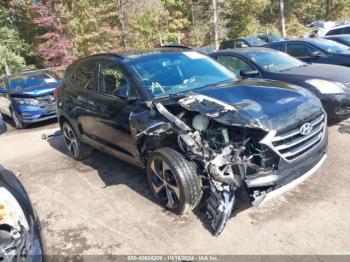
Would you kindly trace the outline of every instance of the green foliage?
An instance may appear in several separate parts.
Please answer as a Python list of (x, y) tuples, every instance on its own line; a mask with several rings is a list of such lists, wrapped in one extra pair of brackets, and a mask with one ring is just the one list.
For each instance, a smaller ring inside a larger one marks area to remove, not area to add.
[[(30, 11), (35, 5), (33, 0), (8, 0), (0, 2), (0, 75), (5, 74), (5, 67), (8, 72), (17, 72), (33, 68), (33, 63), (39, 67), (64, 64), (69, 57), (83, 57), (94, 53), (111, 52), (126, 48), (150, 48), (169, 43), (175, 43), (180, 40), (182, 44), (193, 46), (214, 46), (214, 29), (212, 0), (71, 0), (44, 0), (48, 13), (43, 12), (40, 8), (36, 10), (41, 12), (39, 16)], [(219, 39), (239, 37), (261, 33), (279, 34), (279, 0), (217, 0)], [(350, 19), (350, 7), (349, 0), (284, 0), (285, 6), (286, 29), (289, 36), (304, 36), (309, 29), (305, 26), (316, 20), (329, 20)]]
[(160, 0), (140, 0), (137, 5), (130, 6), (128, 13), (130, 14), (130, 18), (128, 22), (129, 32), (129, 36), (128, 41), (129, 47), (136, 48), (151, 48), (155, 46), (159, 45), (159, 41), (164, 31), (162, 31), (161, 22), (162, 19), (165, 14), (165, 11)]
[(225, 10), (224, 16), (226, 20), (226, 25), (228, 32), (228, 37), (232, 38), (249, 35), (254, 35), (260, 32), (262, 28), (260, 21), (260, 14), (263, 13), (269, 2), (268, 0), (261, 0), (257, 1), (253, 0), (226, 0), (224, 4)]
[(30, 45), (28, 44), (22, 39), (17, 27), (11, 18), (11, 15), (9, 11), (5, 6), (0, 4), (0, 68), (0, 76), (13, 73), (20, 72), (26, 70), (33, 69), (35, 65), (27, 65), (26, 58), (30, 52)]

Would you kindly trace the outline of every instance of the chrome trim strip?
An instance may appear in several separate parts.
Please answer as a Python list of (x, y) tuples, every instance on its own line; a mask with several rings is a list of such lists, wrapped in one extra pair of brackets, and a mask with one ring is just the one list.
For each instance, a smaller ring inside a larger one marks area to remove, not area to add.
[[(309, 148), (322, 141), (326, 133), (327, 123), (327, 116), (324, 110), (322, 115), (310, 122), (312, 126), (318, 125), (322, 121), (321, 127), (322, 133), (321, 130), (317, 138), (318, 139), (312, 138), (317, 135), (317, 130), (311, 133), (302, 140), (304, 141), (292, 141), (292, 145), (294, 142), (297, 144), (309, 140), (306, 144), (302, 149), (298, 148), (296, 152), (292, 152), (280, 153), (281, 148), (284, 144), (278, 146), (274, 146), (273, 143), (291, 137), (295, 135), (300, 134), (300, 131), (293, 130), (287, 133), (287, 135), (276, 136), (277, 132), (275, 129), (271, 131), (259, 142), (264, 145), (265, 145), (275, 152), (277, 155), (287, 162), (292, 162), (302, 157), (306, 152), (299, 156), (289, 161), (287, 158), (299, 153), (308, 148)], [(285, 148), (288, 149), (288, 147)], [(294, 135), (289, 135), (292, 134)]]

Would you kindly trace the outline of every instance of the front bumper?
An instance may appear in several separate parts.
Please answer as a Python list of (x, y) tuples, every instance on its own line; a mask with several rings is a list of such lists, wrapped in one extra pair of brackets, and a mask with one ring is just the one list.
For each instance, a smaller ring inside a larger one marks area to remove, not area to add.
[(346, 119), (350, 117), (350, 93), (343, 93), (345, 94), (327, 95), (322, 95), (320, 98), (322, 102), (324, 108), (327, 113), (329, 123), (332, 123), (341, 121)]
[(16, 108), (17, 113), (23, 123), (29, 123), (27, 124), (39, 122), (51, 119), (56, 118), (56, 105), (54, 104), (46, 107), (34, 106), (21, 105)]
[(278, 166), (278, 170), (276, 173), (252, 178), (245, 181), (249, 189), (258, 193), (259, 194), (254, 194), (253, 206), (260, 206), (275, 197), (279, 196), (302, 182), (314, 173), (322, 164), (326, 158), (326, 154), (328, 142), (328, 134), (327, 129), (322, 139), (315, 147), (302, 157), (295, 161), (287, 162), (282, 159), (281, 158)]

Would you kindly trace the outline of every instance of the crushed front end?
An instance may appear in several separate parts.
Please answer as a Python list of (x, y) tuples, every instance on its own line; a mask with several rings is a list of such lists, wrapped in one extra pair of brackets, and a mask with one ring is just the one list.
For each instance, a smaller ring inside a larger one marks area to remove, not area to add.
[[(326, 155), (327, 139), (327, 117), (321, 107), (312, 105), (308, 108), (310, 113), (305, 117), (296, 111), (293, 111), (295, 115), (290, 115), (288, 120), (283, 114), (274, 119), (279, 125), (272, 122), (263, 115), (259, 117), (252, 117), (244, 111), (214, 98), (198, 94), (192, 94), (180, 99), (175, 103), (162, 104), (158, 103), (154, 106), (162, 116), (173, 125), (159, 124), (153, 126), (163, 128), (150, 128), (139, 134), (151, 136), (176, 137), (177, 143), (171, 144), (178, 149), (186, 158), (194, 163), (199, 171), (202, 181), (206, 207), (206, 217), (214, 235), (218, 236), (223, 230), (235, 207), (237, 197), (243, 193), (251, 201), (253, 205), (257, 206), (269, 199), (273, 192), (279, 192), (287, 186), (313, 172), (323, 161)], [(242, 107), (251, 107), (252, 103), (245, 102)], [(273, 126), (279, 127), (273, 130)]]

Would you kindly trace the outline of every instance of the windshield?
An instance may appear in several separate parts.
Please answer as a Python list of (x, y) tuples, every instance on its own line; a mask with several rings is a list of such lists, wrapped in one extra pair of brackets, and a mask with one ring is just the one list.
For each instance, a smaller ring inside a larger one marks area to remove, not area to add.
[(20, 90), (33, 87), (49, 85), (53, 83), (57, 83), (58, 81), (52, 74), (46, 71), (41, 71), (43, 72), (37, 72), (28, 74), (16, 75), (9, 78), (9, 86), (11, 90)]
[(206, 56), (196, 52), (163, 53), (141, 57), (131, 61), (130, 63), (132, 67), (137, 73), (142, 80), (147, 90), (155, 97), (159, 97), (171, 94), (175, 94), (185, 92), (202, 87), (209, 86), (231, 81), (236, 81), (237, 79), (236, 75), (217, 62)]
[(278, 72), (287, 70), (293, 68), (304, 66), (305, 64), (299, 60), (288, 55), (282, 52), (276, 51), (271, 51), (265, 50), (267, 51), (263, 51), (251, 52), (246, 55), (247, 57), (261, 68), (266, 71), (271, 72)]
[(337, 53), (344, 52), (349, 50), (349, 47), (331, 40), (323, 39), (315, 39), (311, 42), (319, 48), (331, 53)]
[(266, 44), (266, 42), (258, 38), (253, 37), (251, 38), (245, 38), (245, 41), (249, 43), (250, 46), (261, 46), (265, 44)]

